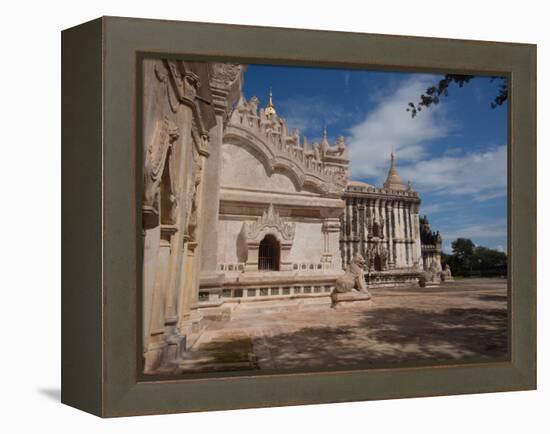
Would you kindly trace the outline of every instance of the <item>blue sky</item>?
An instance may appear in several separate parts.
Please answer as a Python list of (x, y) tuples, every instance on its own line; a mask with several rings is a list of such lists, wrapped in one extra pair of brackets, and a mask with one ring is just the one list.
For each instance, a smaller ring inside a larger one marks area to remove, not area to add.
[(285, 118), (290, 128), (299, 128), (310, 142), (319, 140), (325, 125), (331, 142), (339, 135), (344, 135), (350, 149), (350, 178), (379, 186), (383, 183), (388, 169), (390, 152), (394, 149), (399, 173), (405, 182), (409, 180), (422, 198), (420, 213), (428, 215), (432, 228), (441, 232), (444, 242), (444, 251), (450, 251), (450, 242), (458, 237), (469, 237), (477, 244), (506, 251), (506, 169), (507, 105), (492, 109), (490, 103), (497, 94), (499, 81), (492, 81), (487, 77), (477, 77), (461, 89), (454, 85), (439, 105), (424, 110), (414, 119), (405, 111), (408, 101), (417, 102), (419, 96), (429, 85), (437, 83), (442, 75), (377, 71), (250, 65), (245, 75), (244, 94), (247, 99), (255, 95), (260, 99), (260, 106), (265, 106), (269, 87), (273, 89), (274, 104), (279, 115)]

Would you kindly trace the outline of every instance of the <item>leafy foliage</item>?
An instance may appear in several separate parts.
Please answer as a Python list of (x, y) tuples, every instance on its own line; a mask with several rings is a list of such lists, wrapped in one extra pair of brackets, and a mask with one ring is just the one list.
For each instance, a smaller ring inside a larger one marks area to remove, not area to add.
[(491, 275), (506, 275), (507, 269), (507, 255), (503, 252), (482, 246), (476, 246), (470, 239), (464, 238), (459, 238), (452, 242), (452, 255), (442, 254), (442, 266), (448, 264), (451, 268), (453, 274), (461, 276), (482, 275), (490, 276)]
[[(415, 103), (409, 102), (406, 111), (410, 111), (413, 118), (424, 108), (439, 104), (441, 97), (448, 96), (449, 92), (449, 88), (453, 83), (458, 85), (459, 89), (476, 77), (472, 75), (446, 74), (437, 84), (429, 87), (427, 89), (420, 97), (419, 102)], [(493, 109), (503, 104), (508, 98), (508, 91), (507, 82), (505, 77), (495, 77), (491, 77), (491, 81), (500, 80), (499, 90), (497, 95), (491, 103)]]

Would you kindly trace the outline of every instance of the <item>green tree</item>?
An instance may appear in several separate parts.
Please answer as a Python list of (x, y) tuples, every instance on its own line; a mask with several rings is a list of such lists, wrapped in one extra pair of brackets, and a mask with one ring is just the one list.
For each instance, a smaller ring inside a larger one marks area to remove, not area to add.
[(463, 260), (472, 257), (474, 252), (475, 245), (470, 239), (464, 238), (459, 238), (451, 243), (453, 253), (458, 259)]
[(453, 261), (456, 269), (455, 273), (459, 274), (463, 274), (468, 271), (472, 271), (475, 244), (469, 239), (465, 238), (459, 238), (452, 242)]
[(469, 275), (496, 276), (506, 275), (507, 271), (507, 257), (506, 253), (493, 249), (482, 246), (476, 246), (470, 239), (464, 238), (459, 238), (452, 242), (452, 255), (442, 253), (441, 258), (443, 268), (448, 263), (452, 271), (455, 275), (471, 276)]
[[(427, 89), (420, 97), (418, 103), (409, 102), (406, 110), (411, 112), (413, 118), (424, 108), (439, 104), (441, 97), (449, 95), (449, 88), (452, 84), (456, 84), (460, 89), (476, 77), (472, 75), (446, 74), (438, 83), (427, 88)], [(495, 76), (491, 77), (492, 81), (498, 80), (500, 82), (497, 95), (496, 95), (491, 103), (493, 109), (503, 104), (508, 98), (508, 92), (507, 81), (505, 77), (500, 77)]]
[(474, 250), (475, 264), (476, 268), (479, 269), (480, 273), (497, 273), (500, 271), (505, 271), (507, 264), (507, 255), (503, 252), (485, 247), (481, 246), (477, 246)]

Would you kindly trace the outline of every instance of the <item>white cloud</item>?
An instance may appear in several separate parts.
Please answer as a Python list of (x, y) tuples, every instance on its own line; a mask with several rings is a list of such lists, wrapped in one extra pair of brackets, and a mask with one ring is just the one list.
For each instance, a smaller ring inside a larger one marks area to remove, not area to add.
[(507, 150), (505, 145), (496, 147), (483, 152), (471, 153), (460, 156), (445, 156), (428, 159), (398, 168), (403, 179), (414, 179), (414, 186), (425, 191), (444, 194), (469, 194), (474, 195), (474, 200), (478, 202), (488, 200), (506, 195), (506, 160)]
[(432, 76), (418, 75), (401, 82), (391, 94), (379, 94), (376, 98), (377, 105), (362, 122), (349, 129), (350, 169), (352, 178), (375, 178), (380, 184), (385, 178), (389, 164), (389, 155), (392, 150), (396, 153), (399, 173), (404, 181), (411, 180), (413, 187), (423, 193), (460, 194), (472, 194), (477, 203), (506, 195), (506, 146), (500, 146), (474, 153), (466, 153), (459, 147), (448, 148), (440, 157), (430, 158), (427, 151), (427, 144), (430, 140), (446, 138), (451, 133), (456, 136), (456, 124), (446, 117), (445, 105), (432, 106), (414, 118), (405, 110), (408, 101), (415, 101), (436, 78)]
[(442, 237), (449, 242), (458, 238), (469, 238), (475, 241), (477, 239), (486, 239), (505, 238), (507, 235), (507, 224), (506, 219), (498, 219), (490, 222), (454, 227), (449, 230), (441, 230)]
[(379, 95), (376, 100), (378, 103), (374, 110), (370, 111), (364, 120), (349, 130), (350, 136), (348, 141), (350, 146), (350, 167), (352, 178), (383, 177), (388, 167), (390, 151), (394, 151), (400, 163), (415, 162), (421, 160), (426, 154), (426, 141), (445, 137), (453, 127), (450, 121), (446, 119), (444, 106), (435, 106), (422, 112), (413, 119), (410, 113), (406, 111), (407, 102), (417, 101), (419, 97), (434, 80), (434, 76), (416, 76), (401, 83), (394, 92), (388, 95)]
[[(438, 77), (424, 75), (417, 75), (396, 83), (390, 92), (382, 90), (372, 99), (376, 105), (367, 115), (363, 121), (351, 127), (347, 139), (350, 151), (350, 170), (352, 179), (373, 178), (375, 182), (381, 184), (385, 178), (389, 164), (389, 155), (393, 150), (396, 155), (399, 173), (405, 182), (409, 180), (421, 194), (428, 193), (455, 195), (471, 195), (476, 203), (506, 196), (506, 146), (498, 146), (482, 151), (465, 153), (464, 148), (454, 146), (443, 151), (441, 156), (431, 158), (428, 152), (428, 144), (431, 140), (442, 139), (457, 132), (456, 123), (447, 118), (445, 104), (431, 107), (414, 118), (406, 110), (407, 102), (416, 100)], [(330, 125), (351, 119), (353, 114), (334, 105), (320, 97), (297, 96), (275, 102), (279, 113), (288, 120), (289, 128), (297, 128), (312, 141), (320, 138), (323, 127), (327, 126), (330, 136)], [(344, 82), (350, 79), (343, 73)], [(440, 210), (434, 208), (431, 212)]]

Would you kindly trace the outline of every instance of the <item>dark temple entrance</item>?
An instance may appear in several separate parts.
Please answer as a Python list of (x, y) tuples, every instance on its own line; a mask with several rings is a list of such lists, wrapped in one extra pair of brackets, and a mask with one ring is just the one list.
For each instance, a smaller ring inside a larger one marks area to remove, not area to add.
[(259, 247), (258, 270), (264, 270), (279, 271), (280, 265), (280, 246), (278, 240), (272, 235), (268, 233), (260, 243)]

